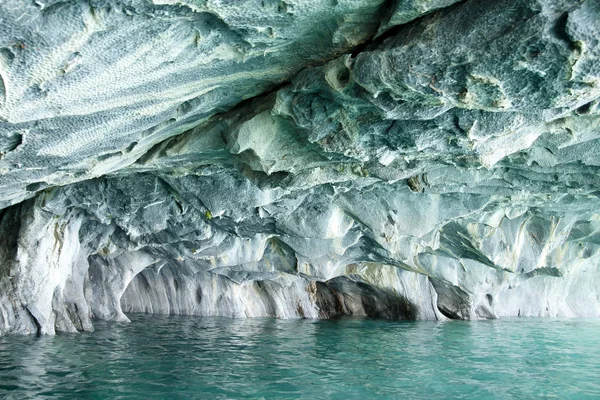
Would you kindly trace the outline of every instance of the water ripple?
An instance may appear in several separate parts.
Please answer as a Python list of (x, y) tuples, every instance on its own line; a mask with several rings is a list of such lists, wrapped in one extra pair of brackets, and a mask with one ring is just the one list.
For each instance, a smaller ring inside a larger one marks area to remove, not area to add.
[(0, 338), (0, 397), (10, 399), (112, 398), (116, 399), (179, 398), (229, 399), (233, 398), (354, 399), (376, 398), (441, 399), (487, 398), (491, 399), (528, 398), (591, 399), (600, 397), (600, 320), (514, 319), (492, 321), (406, 322), (347, 319), (329, 321), (207, 318), (133, 315), (131, 324), (97, 322), (95, 333), (66, 334), (41, 338), (14, 336)]

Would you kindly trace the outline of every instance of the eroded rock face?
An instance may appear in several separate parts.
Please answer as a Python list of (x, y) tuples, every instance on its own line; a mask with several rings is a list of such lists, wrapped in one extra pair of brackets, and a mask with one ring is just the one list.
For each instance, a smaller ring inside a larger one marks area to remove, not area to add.
[(599, 233), (600, 63), (600, 6), (596, 1), (519, 0), (359, 2), (313, 1), (279, 2), (166, 1), (2, 3), (0, 31), (0, 204), (0, 333), (92, 330), (92, 318), (126, 321), (126, 311), (243, 317), (329, 318), (347, 314), (406, 319), (491, 318), (506, 316), (600, 316)]

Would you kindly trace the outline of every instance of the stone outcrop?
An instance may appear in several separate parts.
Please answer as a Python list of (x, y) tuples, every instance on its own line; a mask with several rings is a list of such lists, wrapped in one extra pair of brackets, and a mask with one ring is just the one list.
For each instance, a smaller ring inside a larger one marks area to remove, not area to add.
[(240, 317), (329, 318), (345, 315), (411, 319), (471, 319), (510, 316), (600, 316), (600, 179), (597, 174), (600, 163), (600, 4), (593, 0), (285, 1), (6, 1), (0, 4), (0, 216), (0, 333), (93, 330), (93, 318), (126, 321), (128, 311)]

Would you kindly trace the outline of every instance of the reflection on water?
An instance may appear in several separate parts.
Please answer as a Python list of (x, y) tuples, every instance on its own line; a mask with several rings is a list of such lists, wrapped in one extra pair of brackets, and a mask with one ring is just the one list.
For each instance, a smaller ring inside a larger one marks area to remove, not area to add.
[(140, 398), (287, 398), (324, 399), (407, 398), (412, 399), (552, 397), (562, 399), (600, 399), (600, 320), (515, 319), (490, 321), (406, 322), (348, 319), (324, 321), (297, 320), (203, 318), (194, 317), (133, 315), (131, 324), (95, 322), (95, 333), (63, 334), (53, 337), (32, 337), (12, 336), (0, 338), (0, 398)]

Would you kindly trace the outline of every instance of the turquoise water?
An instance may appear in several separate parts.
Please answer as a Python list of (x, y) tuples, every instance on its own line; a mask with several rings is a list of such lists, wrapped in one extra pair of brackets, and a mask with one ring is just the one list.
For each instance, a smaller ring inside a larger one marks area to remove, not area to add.
[(447, 399), (451, 398), (496, 399), (554, 398), (559, 399), (600, 399), (600, 320), (514, 319), (489, 321), (403, 322), (360, 319), (345, 319), (329, 321), (176, 317), (135, 315), (131, 324), (95, 322), (95, 333), (63, 334), (53, 337), (32, 337), (12, 336), (0, 338), (0, 398), (19, 399), (29, 398), (110, 399), (186, 398), (345, 399)]

